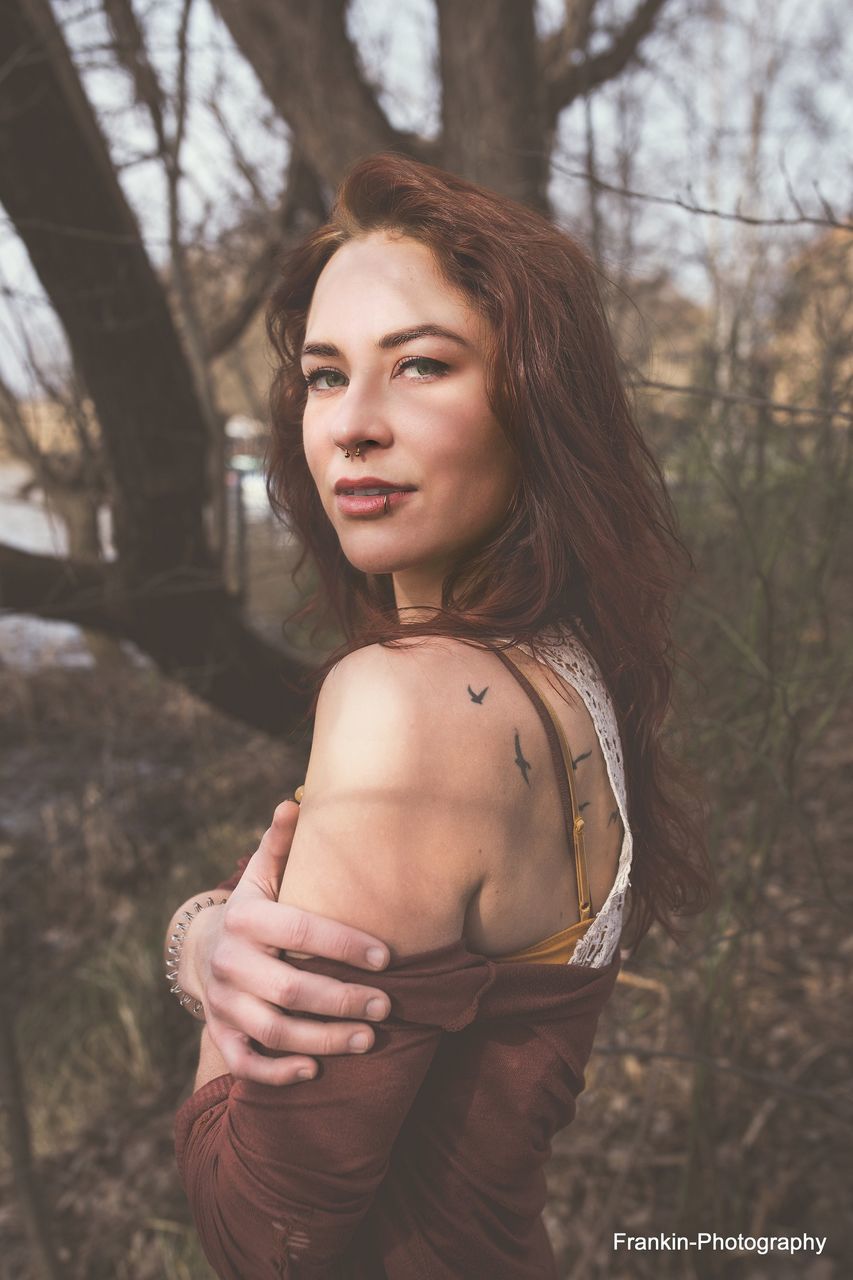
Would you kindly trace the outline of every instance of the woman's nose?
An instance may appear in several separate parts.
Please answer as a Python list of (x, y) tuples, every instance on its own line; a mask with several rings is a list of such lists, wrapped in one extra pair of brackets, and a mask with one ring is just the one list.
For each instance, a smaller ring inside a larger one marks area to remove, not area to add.
[(339, 399), (331, 428), (332, 437), (336, 445), (353, 453), (356, 445), (367, 440), (386, 445), (391, 439), (391, 429), (382, 400), (382, 396), (366, 388), (357, 388), (351, 384)]

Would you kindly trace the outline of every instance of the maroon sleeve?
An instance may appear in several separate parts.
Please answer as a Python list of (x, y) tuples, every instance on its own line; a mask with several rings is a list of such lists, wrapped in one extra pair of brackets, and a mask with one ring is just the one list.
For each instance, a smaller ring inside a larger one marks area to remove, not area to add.
[(247, 854), (240, 858), (237, 863), (234, 872), (227, 879), (216, 885), (216, 890), (222, 890), (233, 891), (237, 886), (247, 866), (252, 854)]
[[(292, 1086), (268, 1086), (222, 1076), (210, 1081), (188, 1099), (177, 1114), (175, 1132), (178, 1167), (204, 1251), (221, 1280), (289, 1280), (298, 1276), (335, 1277), (358, 1225), (368, 1211), (388, 1167), (391, 1148), (429, 1068), (444, 1030), (459, 1029), (474, 1017), (481, 993), (491, 984), (493, 965), (455, 945), (402, 961), (369, 980), (391, 996), (392, 1014), (377, 1030), (374, 1047), (368, 1054), (324, 1058), (315, 1080)], [(364, 972), (334, 961), (300, 961), (298, 967), (363, 982)]]

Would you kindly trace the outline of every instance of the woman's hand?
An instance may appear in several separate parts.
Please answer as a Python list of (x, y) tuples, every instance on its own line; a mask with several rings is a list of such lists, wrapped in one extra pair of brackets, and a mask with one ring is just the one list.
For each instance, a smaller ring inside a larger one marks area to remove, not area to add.
[[(193, 968), (203, 994), (208, 1034), (230, 1073), (236, 1077), (271, 1084), (293, 1084), (306, 1069), (314, 1076), (317, 1065), (311, 1056), (363, 1052), (373, 1044), (374, 1034), (369, 1024), (351, 1019), (383, 1020), (390, 1010), (389, 998), (380, 990), (301, 971), (287, 964), (277, 953), (283, 950), (344, 961), (355, 966), (376, 971), (388, 964), (388, 948), (378, 939), (336, 921), (279, 903), (278, 895), (299, 812), (296, 802), (287, 801), (277, 807), (272, 823), (223, 909), (201, 912), (190, 933), (205, 925), (194, 941)], [(330, 1015), (337, 1021), (323, 1022), (299, 1017), (297, 1012)], [(271, 1058), (252, 1047), (251, 1041), (288, 1056)]]

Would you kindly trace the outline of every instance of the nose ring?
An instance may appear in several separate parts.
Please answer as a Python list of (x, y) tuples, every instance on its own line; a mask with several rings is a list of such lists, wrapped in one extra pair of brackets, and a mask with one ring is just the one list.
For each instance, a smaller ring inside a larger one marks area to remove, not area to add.
[[(360, 445), (355, 447), (354, 456), (360, 456)], [(345, 457), (348, 458), (350, 457), (350, 451), (347, 449), (344, 454)]]

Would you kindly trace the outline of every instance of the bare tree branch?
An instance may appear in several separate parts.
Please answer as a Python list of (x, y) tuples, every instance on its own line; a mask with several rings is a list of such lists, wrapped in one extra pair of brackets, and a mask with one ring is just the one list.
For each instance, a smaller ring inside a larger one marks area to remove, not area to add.
[(120, 64), (130, 75), (133, 81), (137, 101), (146, 106), (152, 122), (161, 157), (165, 160), (171, 149), (167, 136), (166, 119), (166, 100), (156, 72), (148, 56), (143, 35), (130, 0), (102, 0), (104, 11), (114, 38), (113, 51)]
[(205, 106), (216, 121), (227, 144), (237, 172), (242, 176), (250, 188), (255, 206), (273, 212), (270, 203), (264, 192), (255, 167), (250, 163), (240, 142), (234, 132), (221, 107), (219, 96), (222, 84), (218, 81), (214, 86), (211, 94), (205, 100)]
[[(633, 59), (641, 43), (653, 30), (659, 14), (668, 0), (641, 0), (632, 16), (616, 34), (608, 47), (603, 52), (579, 61), (574, 56), (578, 48), (568, 31), (558, 32), (543, 45), (541, 60), (546, 79), (545, 104), (546, 117), (553, 123), (561, 111), (581, 95), (618, 76)], [(574, 26), (577, 32), (589, 36), (590, 13), (584, 21), (580, 21)]]
[(317, 175), (330, 189), (335, 187), (348, 167), (364, 155), (392, 148), (425, 157), (429, 149), (419, 140), (392, 128), (361, 68), (345, 24), (347, 0), (256, 0), (214, 0), (214, 4), (239, 48), (256, 73), (269, 100), (292, 129), (304, 154), (311, 156)]
[(193, 3), (193, 0), (183, 0), (183, 4), (177, 37), (179, 58), (176, 88), (175, 122), (173, 138), (175, 155), (178, 161), (185, 133), (188, 99), (188, 75), (189, 57), (188, 32)]
[(126, 633), (118, 611), (111, 611), (104, 605), (107, 598), (106, 587), (112, 572), (110, 566), (77, 561), (28, 552), (0, 544), (0, 606), (4, 610), (66, 621), (82, 626), (93, 626), (109, 634), (120, 635)]
[(692, 203), (678, 196), (665, 196), (633, 190), (590, 175), (586, 171), (570, 169), (554, 161), (553, 169), (563, 176), (593, 183), (600, 189), (619, 196), (649, 203), (680, 208), (685, 211), (725, 221), (735, 222), (757, 227), (792, 227), (806, 225), (853, 231), (853, 222), (838, 219), (833, 212), (831, 217), (821, 218), (803, 213), (800, 205), (791, 192), (792, 201), (799, 210), (798, 216), (791, 218), (786, 217), (766, 218)]
[(236, 602), (225, 593), (217, 576), (199, 569), (178, 569), (134, 588), (122, 583), (118, 565), (92, 563), (35, 554), (0, 544), (0, 607), (6, 610), (66, 621), (136, 643), (165, 673), (173, 676), (217, 708), (277, 737), (287, 733), (304, 713), (309, 703), (308, 670), (244, 626)]
[(64, 387), (48, 374), (35, 352), (29, 332), (18, 311), (13, 292), (3, 287), (0, 292), (10, 305), (9, 310), (17, 325), (18, 337), (26, 357), (28, 370), (45, 397), (46, 405), (54, 409), (70, 429), (77, 446), (76, 450), (54, 448), (49, 451), (39, 445), (33, 431), (32, 415), (25, 414), (18, 396), (0, 375), (0, 420), (7, 445), (13, 454), (31, 469), (34, 479), (30, 483), (42, 489), (54, 506), (61, 505), (64, 498), (78, 503), (81, 498), (88, 497), (95, 508), (105, 498), (107, 489), (103, 455), (95, 436), (90, 412), (85, 404), (81, 380), (74, 369), (68, 385)]
[(307, 233), (325, 217), (326, 207), (313, 170), (306, 162), (300, 148), (293, 144), (291, 151), (285, 192), (266, 239), (248, 266), (237, 293), (237, 302), (233, 309), (208, 332), (206, 342), (208, 357), (220, 356), (238, 341), (267, 297), (275, 281), (275, 264), (284, 248)]
[(224, 354), (240, 340), (269, 294), (273, 284), (275, 265), (284, 246), (283, 234), (269, 236), (248, 266), (239, 288), (236, 292), (236, 302), (231, 311), (207, 334), (206, 347), (208, 357), (214, 359)]
[(565, 17), (561, 27), (541, 41), (539, 49), (540, 67), (547, 80), (551, 81), (559, 75), (562, 69), (576, 61), (578, 51), (586, 49), (592, 31), (593, 19), (598, 0), (564, 0)]
[(726, 402), (742, 404), (788, 414), (792, 416), (807, 416), (825, 419), (836, 419), (853, 422), (853, 413), (843, 410), (809, 406), (801, 406), (751, 395), (724, 391), (709, 387), (673, 384), (634, 375), (628, 382), (629, 386), (669, 391), (675, 393)]
[[(41, 489), (47, 499), (49, 495), (53, 496), (65, 480), (63, 464), (67, 456), (47, 452), (39, 446), (29, 424), (25, 419), (19, 399), (0, 375), (0, 426), (6, 446), (11, 454), (26, 465), (30, 473), (27, 479), (17, 490), (18, 497), (26, 499), (35, 487)], [(73, 475), (69, 487), (73, 487)], [(54, 514), (58, 514), (54, 503)]]
[(610, 1056), (622, 1056), (631, 1055), (641, 1059), (665, 1059), (701, 1064), (719, 1072), (735, 1074), (758, 1085), (797, 1097), (814, 1101), (834, 1108), (838, 1107), (838, 1095), (830, 1090), (819, 1090), (799, 1087), (785, 1079), (738, 1064), (719, 1059), (700, 1053), (663, 1050), (637, 1045), (624, 1046), (609, 1044), (595, 1044), (592, 1053)]

